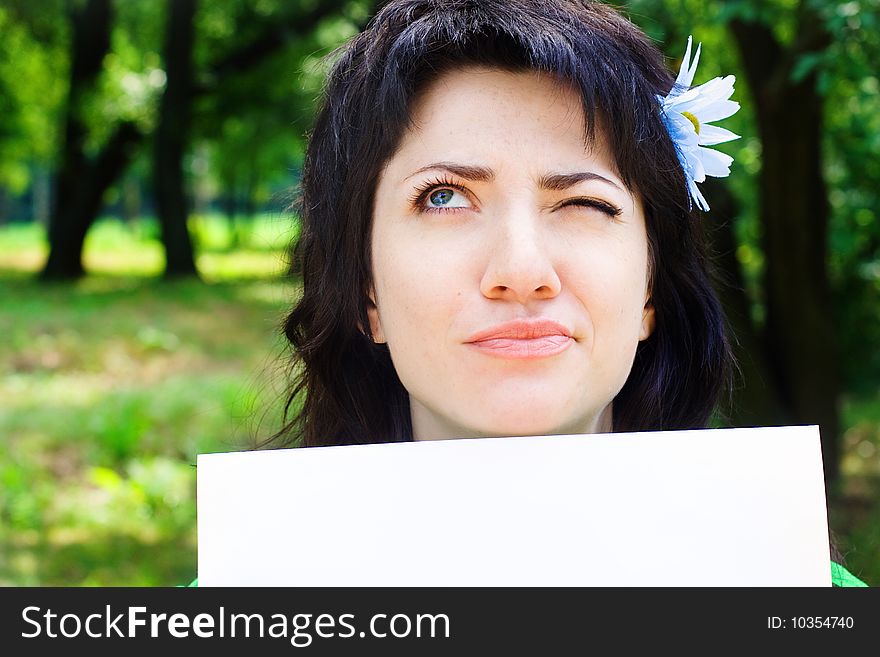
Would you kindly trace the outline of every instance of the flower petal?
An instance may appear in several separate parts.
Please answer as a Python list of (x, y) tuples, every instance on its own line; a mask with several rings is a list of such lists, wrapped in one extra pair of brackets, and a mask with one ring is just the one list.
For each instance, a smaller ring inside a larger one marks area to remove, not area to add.
[(728, 142), (740, 138), (740, 136), (730, 131), (720, 127), (708, 124), (702, 124), (700, 128), (699, 141), (699, 146), (708, 146)]
[(669, 104), (679, 111), (687, 111), (699, 116), (706, 108), (721, 102), (727, 101), (734, 91), (733, 86), (734, 75), (724, 78), (716, 78), (702, 85), (691, 89), (686, 93), (678, 96)]
[(688, 87), (692, 86), (700, 56), (701, 52), (701, 42), (698, 46), (692, 62), (691, 63), (685, 79), (685, 82)]
[(737, 101), (724, 100), (717, 102), (702, 109), (697, 115), (701, 123), (706, 123), (727, 118), (731, 116), (739, 110), (740, 105)]
[(687, 110), (689, 106), (699, 98), (699, 87), (695, 87), (673, 96), (667, 97), (664, 106), (670, 109), (673, 109), (681, 111), (682, 109)]
[(699, 155), (696, 151), (687, 155), (688, 163), (688, 171), (691, 178), (697, 182), (703, 182), (706, 178), (704, 163)]
[(707, 202), (693, 180), (688, 180), (688, 186), (691, 196), (701, 210), (708, 212), (710, 208)]
[(697, 147), (699, 143), (699, 137), (692, 121), (678, 112), (673, 112), (667, 115), (669, 119), (668, 124), (671, 124), (670, 131), (675, 141), (686, 150), (691, 150)]
[(710, 102), (717, 100), (725, 100), (730, 98), (734, 91), (735, 76), (730, 75), (723, 77), (717, 77), (695, 88), (699, 91), (700, 97)]
[[(686, 49), (681, 64), (680, 69), (674, 84), (674, 89), (685, 89), (691, 86), (693, 75), (691, 75), (690, 66), (689, 64), (692, 45), (692, 35), (689, 35)], [(687, 78), (690, 74), (690, 79)]]
[(740, 138), (734, 132), (710, 124), (710, 122), (727, 118), (740, 109), (739, 103), (729, 100), (734, 92), (735, 76), (716, 77), (697, 87), (692, 86), (701, 51), (700, 43), (691, 62), (692, 37), (689, 36), (686, 50), (674, 85), (667, 95), (657, 97), (662, 119), (673, 142), (686, 179), (690, 198), (702, 211), (709, 211), (709, 206), (696, 184), (705, 181), (706, 176), (723, 177), (729, 175), (733, 157), (706, 147)]
[(717, 177), (725, 177), (729, 175), (730, 171), (730, 166), (733, 161), (732, 157), (719, 151), (706, 148), (698, 147), (698, 156), (704, 168), (706, 175)]

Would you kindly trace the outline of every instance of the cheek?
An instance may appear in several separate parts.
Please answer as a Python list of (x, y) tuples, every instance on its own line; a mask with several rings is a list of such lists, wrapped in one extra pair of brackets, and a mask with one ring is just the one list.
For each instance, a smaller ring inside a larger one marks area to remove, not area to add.
[(377, 284), (379, 314), (392, 358), (402, 378), (406, 371), (438, 358), (437, 347), (447, 341), (454, 319), (458, 315), (466, 283), (461, 255), (455, 257), (456, 251), (442, 248), (426, 248), (424, 240), (410, 240), (397, 235), (387, 237), (384, 244), (394, 244), (393, 248), (378, 248), (374, 250), (374, 274)]
[(603, 342), (612, 341), (625, 344), (638, 338), (647, 291), (647, 253), (640, 258), (641, 247), (637, 244), (619, 244), (606, 242), (601, 248), (593, 248), (589, 246), (579, 249), (577, 258), (568, 259), (562, 272), (563, 285), (569, 283), (569, 288), (588, 317), (596, 340)]

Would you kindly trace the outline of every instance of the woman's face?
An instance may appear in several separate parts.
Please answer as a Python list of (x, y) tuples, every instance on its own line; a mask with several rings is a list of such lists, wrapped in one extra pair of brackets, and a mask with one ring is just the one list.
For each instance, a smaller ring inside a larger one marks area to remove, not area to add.
[(641, 199), (623, 184), (602, 139), (585, 146), (580, 96), (544, 74), (470, 66), (441, 75), (427, 87), (414, 107), (415, 123), (381, 173), (373, 210), (372, 263), (374, 286), (369, 313), (374, 340), (387, 343), (396, 372), (409, 394), (415, 440), (486, 436), (592, 433), (611, 430), (611, 403), (629, 375), (638, 342), (651, 335), (655, 314), (649, 300), (648, 245)]

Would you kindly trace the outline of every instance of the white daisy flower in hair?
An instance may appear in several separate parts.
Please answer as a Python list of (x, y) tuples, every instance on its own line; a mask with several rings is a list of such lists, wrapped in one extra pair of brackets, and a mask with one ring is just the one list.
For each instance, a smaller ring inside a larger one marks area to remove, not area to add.
[(717, 77), (697, 87), (691, 87), (701, 52), (701, 43), (698, 47), (692, 62), (690, 60), (692, 39), (689, 35), (686, 51), (675, 84), (667, 96), (658, 96), (664, 121), (677, 150), (679, 159), (686, 175), (690, 196), (703, 211), (709, 211), (709, 206), (696, 184), (704, 181), (706, 176), (728, 177), (733, 157), (706, 147), (738, 139), (739, 135), (709, 123), (730, 117), (740, 108), (739, 103), (729, 100), (734, 90), (735, 76)]

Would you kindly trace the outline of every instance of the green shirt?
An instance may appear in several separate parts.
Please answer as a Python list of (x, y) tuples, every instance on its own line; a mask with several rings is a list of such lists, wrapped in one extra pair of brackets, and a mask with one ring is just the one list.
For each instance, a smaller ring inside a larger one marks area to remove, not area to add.
[(843, 587), (867, 587), (868, 585), (853, 575), (845, 568), (843, 566), (832, 561), (831, 564), (832, 586)]
[[(832, 561), (831, 568), (832, 586), (841, 587), (867, 587), (868, 585), (853, 575), (843, 566)], [(187, 586), (192, 587), (198, 587), (198, 580), (195, 579)]]

